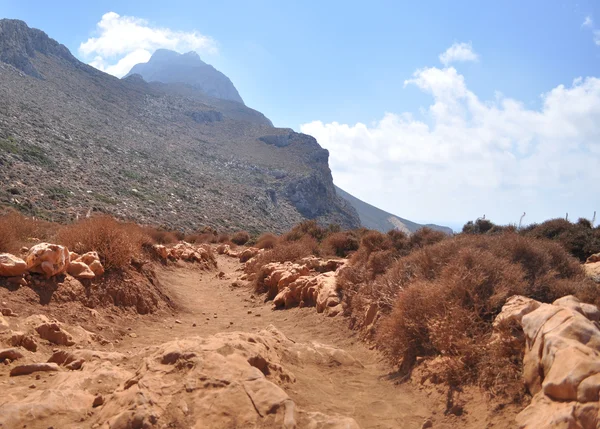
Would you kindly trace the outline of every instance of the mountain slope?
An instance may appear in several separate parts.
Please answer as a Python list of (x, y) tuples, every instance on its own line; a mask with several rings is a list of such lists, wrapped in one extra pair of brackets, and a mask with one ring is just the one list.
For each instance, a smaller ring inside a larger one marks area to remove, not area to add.
[(314, 138), (285, 129), (273, 128), (268, 118), (238, 102), (216, 99), (182, 84), (147, 83), (137, 75), (121, 80), (79, 62), (66, 48), (20, 21), (0, 19), (0, 175), (0, 205), (11, 206), (30, 214), (56, 220), (69, 220), (92, 211), (106, 212), (143, 223), (161, 224), (171, 228), (192, 230), (205, 225), (223, 229), (247, 229), (251, 232), (284, 231), (303, 219), (310, 218), (325, 223), (335, 222), (348, 227), (359, 226), (356, 210), (336, 195), (328, 163), (328, 152), (320, 147)]
[(166, 49), (159, 49), (152, 56), (148, 62), (135, 65), (125, 77), (138, 73), (146, 82), (183, 83), (197, 87), (207, 95), (215, 98), (233, 101), (244, 104), (240, 95), (229, 78), (210, 65), (202, 61), (196, 52), (190, 52), (182, 54)]
[(335, 187), (337, 194), (349, 202), (357, 210), (362, 226), (368, 228), (378, 230), (382, 232), (386, 232), (392, 229), (398, 229), (408, 233), (412, 233), (423, 227), (428, 227), (432, 229), (441, 231), (448, 234), (453, 234), (452, 229), (447, 227), (433, 224), (428, 224), (422, 225), (399, 217), (384, 211), (361, 200), (355, 197), (336, 186)]

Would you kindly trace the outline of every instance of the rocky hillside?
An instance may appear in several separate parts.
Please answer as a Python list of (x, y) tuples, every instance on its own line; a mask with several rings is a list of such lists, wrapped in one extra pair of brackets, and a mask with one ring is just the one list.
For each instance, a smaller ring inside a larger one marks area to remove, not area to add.
[(191, 230), (206, 225), (222, 229), (246, 229), (252, 232), (285, 230), (303, 219), (310, 218), (325, 223), (335, 222), (347, 227), (358, 227), (359, 220), (355, 210), (336, 194), (328, 164), (328, 152), (320, 147), (314, 138), (285, 129), (274, 128), (266, 117), (238, 102), (211, 97), (196, 87), (183, 83), (148, 83), (135, 74), (120, 80), (80, 62), (64, 47), (39, 30), (31, 29), (22, 21), (0, 20), (0, 205), (10, 206), (42, 218), (70, 220), (92, 211), (106, 212), (143, 223), (161, 224), (173, 228)]
[(243, 104), (243, 100), (229, 78), (212, 66), (202, 61), (197, 53), (192, 51), (185, 54), (181, 54), (167, 49), (160, 49), (155, 52), (147, 63), (141, 63), (134, 66), (126, 77), (135, 74), (141, 75), (145, 81), (150, 82), (156, 81), (166, 83), (185, 83), (196, 87), (209, 96), (216, 98), (238, 102)]
[(394, 229), (402, 231), (406, 233), (412, 233), (421, 228), (426, 227), (443, 232), (447, 234), (453, 234), (453, 230), (448, 227), (431, 224), (419, 224), (399, 217), (390, 213), (386, 212), (355, 197), (336, 186), (336, 193), (350, 203), (355, 208), (358, 213), (362, 226), (382, 232), (386, 232)]

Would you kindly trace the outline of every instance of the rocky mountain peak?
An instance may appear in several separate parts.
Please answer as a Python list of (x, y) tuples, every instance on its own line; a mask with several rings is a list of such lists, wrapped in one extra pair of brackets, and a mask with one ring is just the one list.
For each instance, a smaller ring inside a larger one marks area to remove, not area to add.
[(181, 83), (190, 85), (199, 89), (209, 96), (216, 98), (244, 103), (236, 88), (228, 77), (210, 65), (201, 60), (200, 56), (193, 51), (183, 54), (167, 49), (157, 49), (148, 62), (135, 65), (125, 77), (134, 74), (140, 74), (146, 82)]
[(23, 21), (11, 19), (0, 19), (0, 61), (11, 65), (20, 70), (28, 75), (40, 78), (42, 77), (31, 61), (39, 53), (60, 58), (74, 64), (78, 63), (77, 59), (73, 56), (65, 46), (50, 38), (47, 34), (40, 30), (31, 28)]

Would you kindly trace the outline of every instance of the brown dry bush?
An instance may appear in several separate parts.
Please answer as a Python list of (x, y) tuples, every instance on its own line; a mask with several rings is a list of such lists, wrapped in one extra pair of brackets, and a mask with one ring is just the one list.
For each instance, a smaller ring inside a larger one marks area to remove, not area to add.
[(413, 233), (410, 237), (410, 247), (415, 248), (428, 246), (439, 242), (449, 237), (448, 235), (440, 231), (437, 231), (427, 227), (423, 227)]
[(330, 231), (329, 230), (318, 225), (317, 221), (311, 220), (308, 220), (301, 222), (295, 226), (287, 233), (283, 237), (284, 240), (289, 241), (297, 241), (307, 236), (311, 237), (319, 242), (323, 240), (327, 236)]
[(538, 225), (536, 224), (528, 226), (521, 231), (524, 235), (537, 238), (546, 238), (560, 243), (569, 252), (583, 262), (591, 255), (600, 251), (600, 227), (593, 228), (591, 222), (586, 219), (579, 219), (577, 223), (572, 223), (567, 220), (558, 218), (546, 221)]
[(345, 257), (349, 255), (349, 253), (353, 252), (359, 249), (359, 241), (355, 233), (348, 231), (343, 232), (336, 232), (332, 233), (325, 238), (321, 244), (325, 254), (334, 255), (338, 257)]
[(78, 253), (83, 253), (91, 251), (97, 251), (104, 266), (107, 270), (118, 270), (123, 269), (129, 265), (132, 258), (141, 254), (143, 246), (151, 240), (138, 225), (120, 222), (109, 216), (97, 216), (63, 227), (59, 232), (57, 236), (58, 243), (66, 246), (71, 250)]
[[(588, 302), (598, 300), (599, 287), (586, 279), (577, 261), (565, 252), (557, 243), (524, 237), (513, 232), (499, 235), (463, 235), (422, 248), (401, 259), (379, 280), (355, 294), (352, 304), (356, 306), (369, 302), (377, 302), (383, 313), (388, 315), (380, 325), (376, 340), (380, 348), (405, 371), (409, 371), (418, 356), (441, 358), (437, 374), (444, 381), (454, 387), (469, 383), (477, 383), (498, 394), (511, 395), (523, 391), (520, 380), (520, 349), (500, 348), (492, 352), (490, 347), (501, 347), (490, 340), (493, 334), (492, 323), (507, 298), (515, 294), (523, 295), (545, 302), (551, 302), (566, 294), (573, 294)], [(504, 378), (498, 378), (485, 368), (490, 365), (494, 368), (502, 367)]]
[(50, 222), (38, 220), (26, 216), (14, 211), (10, 211), (0, 216), (0, 252), (6, 252), (18, 254), (19, 250), (24, 246), (28, 247), (40, 241), (48, 241), (57, 233), (58, 225)]
[(230, 241), (229, 235), (224, 233), (222, 233), (218, 235), (218, 240), (217, 238), (218, 243), (221, 243), (228, 244)]
[(144, 233), (149, 236), (153, 243), (158, 244), (165, 245), (177, 243), (179, 241), (177, 235), (173, 232), (148, 226), (142, 228)]
[(255, 245), (255, 247), (259, 248), (260, 249), (272, 249), (277, 245), (278, 241), (278, 237), (273, 234), (267, 233), (265, 233), (259, 237)]
[(234, 243), (238, 245), (243, 245), (247, 243), (250, 239), (250, 235), (245, 231), (238, 231), (232, 235), (231, 240)]

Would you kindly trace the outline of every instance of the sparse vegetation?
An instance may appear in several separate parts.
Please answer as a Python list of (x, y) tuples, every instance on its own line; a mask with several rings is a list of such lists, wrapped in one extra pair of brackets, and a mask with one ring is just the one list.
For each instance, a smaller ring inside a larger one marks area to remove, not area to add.
[(231, 240), (233, 243), (239, 245), (243, 245), (247, 243), (250, 239), (250, 235), (245, 231), (238, 231), (232, 235)]
[(132, 258), (141, 254), (143, 245), (150, 242), (150, 237), (137, 225), (120, 222), (109, 216), (96, 216), (61, 228), (57, 236), (57, 242), (78, 253), (83, 253), (91, 251), (98, 251), (102, 263), (107, 270), (119, 270), (128, 266)]

